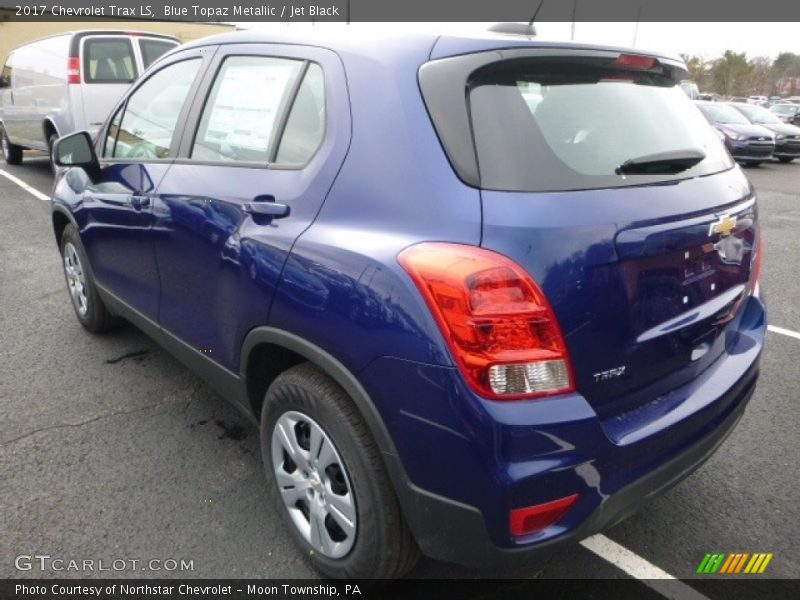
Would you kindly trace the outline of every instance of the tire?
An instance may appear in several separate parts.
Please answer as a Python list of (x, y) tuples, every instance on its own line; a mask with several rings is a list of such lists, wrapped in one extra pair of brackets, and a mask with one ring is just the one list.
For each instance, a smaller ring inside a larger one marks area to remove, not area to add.
[(760, 165), (762, 161), (744, 161), (744, 163), (746, 166), (755, 167)]
[(65, 279), (70, 296), (71, 303), (80, 324), (92, 333), (100, 333), (110, 330), (118, 324), (118, 319), (110, 314), (98, 294), (89, 262), (79, 236), (73, 225), (69, 224), (64, 229), (61, 240), (61, 253)]
[(780, 157), (775, 157), (782, 163), (789, 163), (794, 160), (795, 157), (792, 157), (782, 156)]
[(54, 145), (57, 140), (59, 136), (55, 133), (51, 133), (48, 139), (48, 152), (50, 164), (51, 171), (53, 176), (57, 175), (59, 168), (56, 164), (53, 155)]
[[(262, 452), (270, 495), (301, 552), (315, 568), (331, 578), (362, 578), (393, 579), (401, 577), (413, 568), (419, 557), (419, 551), (402, 515), (379, 451), (360, 413), (342, 388), (311, 364), (305, 363), (289, 369), (275, 379), (266, 394), (261, 419), (261, 436)], [(323, 516), (328, 542), (327, 550), (319, 541), (312, 543), (314, 534), (311, 522), (314, 514)], [(334, 519), (333, 509), (314, 512), (315, 502), (329, 505), (348, 506), (339, 513), (350, 517), (351, 528), (341, 519)], [(285, 449), (289, 446), (280, 432), (288, 433), (296, 447), (296, 464)], [(320, 439), (318, 461), (311, 460), (310, 443)], [(316, 426), (321, 433), (314, 437), (311, 432)], [(287, 490), (284, 501), (279, 484)], [(304, 449), (304, 435), (308, 450)]]
[(4, 128), (0, 125), (0, 151), (3, 155), (5, 162), (10, 165), (17, 165), (21, 164), (23, 157), (23, 148), (10, 142)]

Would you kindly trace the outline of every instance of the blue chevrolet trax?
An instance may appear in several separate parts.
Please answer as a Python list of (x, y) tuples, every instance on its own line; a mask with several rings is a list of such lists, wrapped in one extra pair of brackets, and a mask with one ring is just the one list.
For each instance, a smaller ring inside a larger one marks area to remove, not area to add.
[(758, 284), (763, 252), (754, 189), (711, 127), (679, 87), (687, 71), (678, 59), (617, 48), (548, 42), (516, 35), (369, 37), (281, 39), (250, 31), (208, 38), (175, 50), (154, 64), (120, 101), (94, 141), (84, 132), (59, 139), (54, 155), (62, 168), (54, 190), (52, 222), (76, 318), (88, 331), (99, 334), (123, 319), (146, 332), (246, 414), (259, 429), (270, 498), (304, 556), (327, 576), (394, 578), (409, 572), (420, 554), (468, 565), (504, 564), (608, 528), (693, 471), (717, 449), (742, 416), (756, 384), (767, 319)]

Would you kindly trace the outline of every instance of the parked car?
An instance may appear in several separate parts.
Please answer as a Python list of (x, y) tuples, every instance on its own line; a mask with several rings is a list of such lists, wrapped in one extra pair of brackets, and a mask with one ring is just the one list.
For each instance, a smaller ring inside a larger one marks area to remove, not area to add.
[(800, 127), (795, 126), (782, 122), (776, 114), (765, 108), (748, 104), (732, 103), (733, 107), (741, 113), (753, 124), (762, 126), (772, 131), (775, 137), (775, 146), (774, 155), (780, 162), (789, 162), (800, 156)]
[[(60, 138), (54, 151), (59, 167), (52, 203), (53, 226), (76, 319), (90, 332), (102, 332), (122, 316), (142, 329), (200, 375), (259, 426), (269, 494), (303, 556), (324, 573), (336, 577), (396, 577), (408, 572), (419, 554), (470, 565), (504, 564), (609, 527), (697, 468), (717, 449), (739, 420), (755, 388), (767, 322), (758, 284), (763, 253), (754, 188), (678, 84), (687, 72), (681, 60), (610, 47), (540, 42), (522, 34), (472, 38), (422, 35), (376, 44), (374, 38), (276, 37), (250, 31), (199, 40), (164, 57), (122, 98), (94, 142), (85, 132)], [(225, 213), (212, 237), (202, 221)]]
[(766, 160), (772, 158), (775, 147), (774, 134), (769, 130), (759, 125), (754, 125), (741, 113), (735, 109), (728, 103), (712, 103), (697, 101), (696, 104), (709, 123), (715, 126), (724, 137), (724, 143), (728, 150), (735, 159), (746, 164), (755, 166)]
[(698, 99), (700, 93), (699, 89), (697, 85), (694, 81), (689, 80), (685, 80), (680, 82), (679, 86), (689, 98), (693, 100)]
[(757, 96), (749, 96), (746, 103), (759, 106), (763, 106), (767, 104), (768, 100), (767, 96), (761, 96), (755, 95)]
[(0, 145), (7, 164), (21, 164), (25, 148), (50, 152), (52, 144), (58, 137), (80, 130), (97, 131), (128, 86), (160, 56), (179, 45), (177, 38), (152, 33), (90, 30), (55, 35), (17, 47), (7, 57), (0, 79)]
[(795, 125), (800, 125), (800, 104), (786, 103), (781, 103), (773, 105), (770, 110), (784, 122)]

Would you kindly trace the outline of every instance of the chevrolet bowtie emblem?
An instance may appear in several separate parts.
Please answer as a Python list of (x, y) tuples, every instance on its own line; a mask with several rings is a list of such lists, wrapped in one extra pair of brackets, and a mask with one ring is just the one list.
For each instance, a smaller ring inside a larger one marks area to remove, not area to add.
[(717, 234), (723, 237), (730, 235), (737, 223), (737, 219), (736, 216), (722, 215), (717, 222), (711, 223), (708, 235), (711, 236)]

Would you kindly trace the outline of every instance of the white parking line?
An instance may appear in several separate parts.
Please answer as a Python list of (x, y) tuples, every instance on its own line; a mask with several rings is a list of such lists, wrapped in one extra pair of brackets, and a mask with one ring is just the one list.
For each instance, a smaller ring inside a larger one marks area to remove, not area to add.
[(597, 534), (580, 541), (581, 545), (634, 578), (639, 580), (667, 598), (678, 600), (708, 600), (708, 598), (691, 587), (624, 547), (602, 534)]
[(26, 183), (20, 179), (1, 169), (0, 170), (0, 174), (26, 191), (38, 199), (44, 201), (50, 201), (50, 196), (39, 191)]
[(791, 337), (798, 339), (800, 339), (800, 333), (787, 329), (771, 325), (768, 325), (767, 329), (772, 332)]

